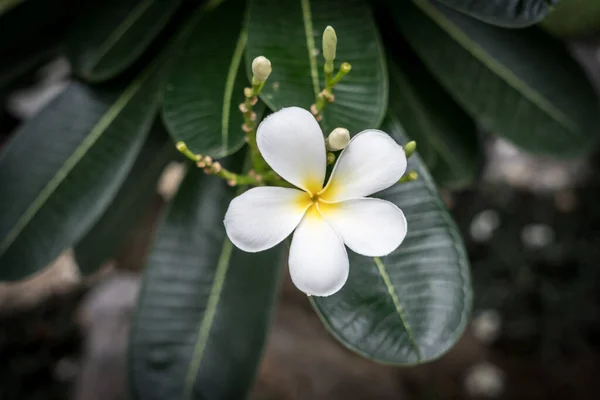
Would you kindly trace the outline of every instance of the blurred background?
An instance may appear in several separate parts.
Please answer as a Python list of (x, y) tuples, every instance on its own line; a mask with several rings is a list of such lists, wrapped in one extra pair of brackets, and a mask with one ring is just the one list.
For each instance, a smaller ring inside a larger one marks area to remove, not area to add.
[[(473, 183), (459, 190), (442, 188), (443, 199), (459, 226), (471, 261), (474, 296), (472, 320), (458, 344), (440, 359), (413, 368), (382, 365), (360, 358), (333, 339), (320, 322), (304, 295), (295, 289), (286, 277), (251, 397), (256, 400), (343, 399), (598, 399), (600, 394), (596, 379), (600, 370), (600, 182), (600, 148), (592, 148), (587, 156), (565, 161), (528, 154), (507, 141), (480, 130), (485, 155)], [(164, 171), (149, 209), (110, 262), (92, 276), (81, 277), (71, 252), (67, 251), (40, 274), (19, 283), (0, 283), (0, 400), (59, 399), (127, 399), (125, 355), (130, 320), (139, 287), (140, 275), (160, 212), (176, 190), (183, 172), (181, 163), (173, 162)], [(24, 45), (32, 39), (26, 31), (21, 38), (0, 36), (0, 41), (23, 42), (22, 50), (17, 46), (13, 57), (22, 57), (30, 67), (0, 91), (0, 149), (19, 125), (30, 118), (67, 87), (72, 78), (70, 61), (60, 52), (60, 42), (72, 22), (71, 3), (64, 1), (61, 10), (49, 10), (57, 15), (33, 15), (39, 47)], [(590, 34), (565, 38), (568, 49), (584, 69), (596, 91), (600, 90), (600, 35)], [(10, 71), (1, 69), (0, 79), (7, 78)], [(591, 26), (600, 28), (599, 14)]]

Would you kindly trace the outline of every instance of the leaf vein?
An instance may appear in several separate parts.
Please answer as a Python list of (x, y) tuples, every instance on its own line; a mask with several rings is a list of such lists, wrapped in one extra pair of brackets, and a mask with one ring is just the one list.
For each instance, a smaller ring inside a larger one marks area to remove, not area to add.
[(232, 253), (233, 247), (232, 243), (227, 238), (224, 244), (218, 261), (213, 283), (209, 296), (205, 312), (199, 327), (198, 336), (191, 361), (189, 366), (184, 385), (182, 399), (191, 399), (196, 376), (199, 370), (210, 332), (222, 291), (229, 266), (229, 261)]
[(225, 88), (222, 112), (222, 144), (223, 152), (226, 153), (229, 139), (229, 126), (231, 103), (236, 76), (240, 65), (247, 39), (247, 31), (243, 29), (239, 37), (233, 54), (226, 81)]
[(416, 354), (418, 363), (422, 360), (419, 347), (416, 341), (411, 327), (407, 319), (406, 310), (402, 306), (390, 278), (385, 266), (381, 259), (378, 257), (374, 257), (373, 259), (386, 286), (389, 294), (394, 304), (396, 310), (407, 333), (409, 341)]
[(303, 19), (305, 30), (306, 42), (307, 48), (314, 93), (316, 98), (319, 93), (319, 79), (317, 65), (315, 57), (315, 53), (316, 47), (313, 34), (312, 17), (309, 0), (301, 0), (302, 12)]

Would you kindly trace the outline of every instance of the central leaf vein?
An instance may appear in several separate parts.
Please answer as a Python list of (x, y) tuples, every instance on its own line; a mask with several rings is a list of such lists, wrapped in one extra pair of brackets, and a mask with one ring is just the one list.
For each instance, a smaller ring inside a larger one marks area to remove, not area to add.
[(213, 282), (209, 296), (205, 312), (199, 327), (198, 336), (191, 361), (187, 373), (183, 390), (182, 398), (186, 400), (192, 398), (193, 387), (199, 370), (210, 332), (224, 285), (233, 248), (232, 242), (226, 239), (223, 246), (217, 265)]
[(301, 0), (302, 12), (305, 31), (306, 41), (311, 75), (315, 97), (316, 98), (319, 93), (319, 79), (316, 58), (315, 59), (316, 49), (313, 33), (312, 17), (309, 0)]
[(382, 278), (395, 307), (396, 311), (398, 314), (407, 333), (409, 341), (415, 352), (417, 357), (417, 362), (422, 360), (419, 347), (411, 327), (408, 321), (405, 309), (403, 308), (384, 264), (379, 257), (373, 257), (374, 261)]

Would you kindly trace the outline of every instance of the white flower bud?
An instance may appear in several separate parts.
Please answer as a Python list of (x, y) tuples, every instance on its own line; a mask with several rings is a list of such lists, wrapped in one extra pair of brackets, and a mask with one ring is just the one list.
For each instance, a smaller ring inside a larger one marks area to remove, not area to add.
[(326, 141), (327, 147), (329, 150), (336, 151), (341, 150), (347, 146), (350, 140), (350, 135), (348, 130), (344, 128), (338, 127), (331, 132)]
[(254, 59), (252, 63), (252, 70), (255, 80), (259, 82), (263, 82), (267, 80), (272, 71), (271, 62), (267, 58), (263, 56), (259, 56)]
[(325, 61), (335, 61), (336, 55), (337, 37), (335, 31), (331, 26), (327, 26), (324, 31), (322, 39), (323, 54)]

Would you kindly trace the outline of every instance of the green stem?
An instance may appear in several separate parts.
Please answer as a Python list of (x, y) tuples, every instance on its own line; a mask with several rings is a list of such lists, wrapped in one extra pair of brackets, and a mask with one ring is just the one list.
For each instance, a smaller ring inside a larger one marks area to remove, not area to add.
[(260, 181), (255, 177), (250, 176), (246, 175), (242, 175), (234, 173), (222, 167), (218, 172), (210, 172), (219, 177), (228, 181), (232, 186), (239, 185), (250, 185), (259, 186), (264, 185), (264, 181)]
[(330, 82), (330, 86), (329, 86), (325, 88), (331, 90), (343, 77), (349, 73), (351, 69), (351, 65), (349, 63), (345, 62), (340, 66), (340, 69), (336, 75)]
[(325, 87), (317, 96), (315, 103), (311, 109), (317, 120), (320, 121), (322, 117), (322, 113), (328, 103), (334, 102), (333, 90), (335, 86), (343, 77), (349, 73), (351, 69), (351, 65), (346, 62), (342, 63), (337, 74), (332, 79), (333, 63), (329, 64), (326, 62), (324, 70), (325, 70)]
[(253, 107), (259, 99), (257, 97), (266, 82), (257, 82), (253, 80), (252, 84), (252, 88), (246, 88), (245, 92), (245, 100), (243, 104), (243, 112), (244, 124), (243, 128), (247, 135), (248, 143), (250, 149), (252, 166), (255, 171), (260, 174), (269, 169), (267, 164), (260, 153), (256, 141), (256, 116), (253, 111)]

